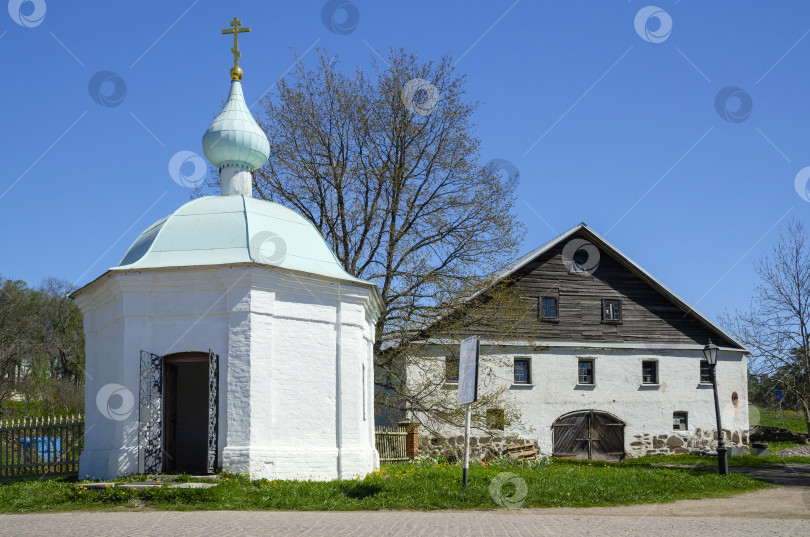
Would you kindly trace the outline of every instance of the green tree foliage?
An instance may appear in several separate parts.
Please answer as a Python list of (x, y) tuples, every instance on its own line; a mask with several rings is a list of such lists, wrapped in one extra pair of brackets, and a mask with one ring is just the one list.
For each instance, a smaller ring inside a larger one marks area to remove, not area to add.
[(775, 394), (775, 390), (783, 390), (784, 396), (781, 407), (785, 409), (796, 409), (798, 405), (798, 400), (795, 393), (788, 392), (783, 389), (779, 380), (782, 375), (778, 373), (774, 374), (758, 374), (754, 372), (749, 372), (748, 381), (749, 394), (748, 395), (749, 403), (762, 408), (771, 409), (777, 408), (781, 405), (776, 401)]
[(0, 276), (0, 416), (9, 417), (62, 413), (81, 412), (83, 408), (84, 352), (84, 339), (81, 312), (68, 296), (72, 288), (68, 282), (54, 278), (45, 279), (38, 289), (29, 288), (25, 282), (5, 279)]

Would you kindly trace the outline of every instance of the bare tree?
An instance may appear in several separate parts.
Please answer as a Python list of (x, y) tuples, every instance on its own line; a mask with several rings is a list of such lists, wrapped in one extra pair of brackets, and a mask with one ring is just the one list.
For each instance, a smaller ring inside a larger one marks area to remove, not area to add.
[[(480, 166), (480, 141), (475, 135), (472, 117), (478, 105), (466, 99), (463, 76), (456, 75), (449, 57), (435, 62), (420, 62), (415, 54), (392, 49), (382, 67), (375, 62), (370, 74), (359, 68), (347, 74), (341, 70), (338, 58), (321, 51), (316, 69), (308, 71), (300, 60), (290, 75), (279, 82), (276, 94), (266, 98), (263, 125), (271, 144), (269, 163), (253, 177), (256, 196), (293, 207), (319, 230), (348, 274), (378, 283), (385, 308), (378, 322), (375, 355), (379, 391), (378, 403), (396, 410), (413, 410), (428, 399), (423, 389), (412, 390), (396, 380), (404, 370), (405, 355), (414, 355), (413, 341), (425, 341), (425, 330), (439, 318), (445, 318), (483, 288), (490, 288), (489, 301), (496, 290), (484, 275), (514, 258), (524, 230), (513, 213), (514, 185), (502, 180), (495, 166)], [(424, 409), (440, 419), (455, 421), (456, 414), (446, 406)], [(491, 323), (505, 310), (493, 310)]]
[[(441, 432), (448, 425), (461, 426), (465, 414), (457, 401), (457, 390), (446, 381), (458, 375), (459, 341), (471, 335), (481, 335), (484, 340), (497, 340), (497, 344), (482, 345), (479, 378), (479, 397), (472, 407), (472, 428), (496, 434), (505, 429), (527, 433), (519, 406), (513, 398), (504, 397), (513, 381), (513, 354), (520, 351), (510, 346), (508, 342), (523, 339), (518, 329), (528, 316), (537, 316), (536, 301), (527, 301), (513, 280), (492, 275), (486, 278), (472, 279), (470, 293), (449, 297), (447, 301), (436, 305), (437, 319), (422, 329), (409, 332), (403, 330), (403, 339), (392, 343), (380, 352), (377, 384), (379, 388), (375, 400), (379, 409), (395, 416), (405, 410), (410, 411), (429, 432)], [(502, 411), (501, 417), (491, 422), (487, 413), (495, 409)]]
[(781, 230), (779, 239), (771, 254), (764, 257), (756, 263), (755, 269), (760, 281), (756, 286), (750, 311), (724, 317), (724, 322), (728, 324), (735, 335), (754, 352), (752, 367), (756, 373), (765, 374), (772, 378), (778, 386), (796, 397), (803, 410), (805, 418), (810, 429), (810, 245), (803, 222), (793, 219)]

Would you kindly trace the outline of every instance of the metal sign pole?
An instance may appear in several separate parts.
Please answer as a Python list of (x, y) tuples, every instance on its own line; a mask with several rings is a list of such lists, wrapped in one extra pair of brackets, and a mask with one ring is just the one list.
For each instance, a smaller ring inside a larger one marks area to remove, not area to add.
[(468, 484), (468, 479), (469, 459), (470, 451), (469, 447), (470, 443), (470, 431), (471, 409), (471, 404), (467, 403), (465, 411), (465, 428), (464, 447), (463, 470), (463, 488), (466, 489)]
[(459, 362), (459, 380), (458, 403), (465, 406), (463, 474), (463, 488), (466, 489), (468, 484), (469, 452), (471, 420), (471, 404), (477, 400), (478, 392), (479, 351), (480, 347), (478, 335), (462, 340), (460, 347)]

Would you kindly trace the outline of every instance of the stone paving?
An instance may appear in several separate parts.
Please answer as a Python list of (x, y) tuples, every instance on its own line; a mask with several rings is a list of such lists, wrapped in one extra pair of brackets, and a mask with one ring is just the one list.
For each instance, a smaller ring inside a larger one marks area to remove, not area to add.
[(439, 536), (462, 535), (471, 537), (505, 535), (516, 537), (527, 535), (646, 536), (656, 533), (687, 535), (810, 535), (810, 520), (794, 519), (636, 516), (622, 515), (545, 514), (539, 510), (503, 511), (442, 512), (268, 512), (246, 511), (169, 512), (161, 511), (125, 512), (71, 512), (47, 514), (7, 515), (0, 517), (0, 535), (26, 536), (31, 535), (93, 535), (116, 536), (146, 535), (289, 536), (297, 535), (316, 536)]

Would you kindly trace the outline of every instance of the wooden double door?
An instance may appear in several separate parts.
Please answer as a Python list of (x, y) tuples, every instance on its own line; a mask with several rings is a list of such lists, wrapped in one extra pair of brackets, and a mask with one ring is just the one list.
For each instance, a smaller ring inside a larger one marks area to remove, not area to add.
[(557, 419), (552, 426), (553, 436), (553, 456), (558, 457), (568, 457), (579, 459), (606, 460), (621, 460), (625, 457), (624, 444), (624, 432), (625, 424), (616, 417), (609, 413), (596, 410), (581, 410), (564, 415)]

